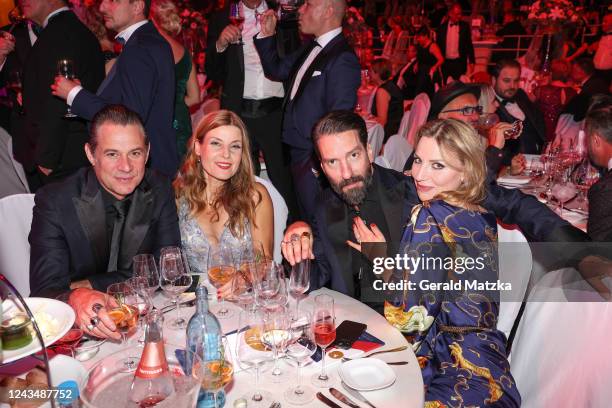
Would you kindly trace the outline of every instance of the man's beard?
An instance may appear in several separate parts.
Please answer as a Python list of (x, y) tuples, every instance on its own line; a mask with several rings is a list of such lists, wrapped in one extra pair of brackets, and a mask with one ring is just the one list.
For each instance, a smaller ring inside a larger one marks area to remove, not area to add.
[[(338, 183), (330, 183), (333, 190), (341, 197), (344, 202), (350, 206), (356, 206), (361, 204), (367, 195), (367, 189), (372, 183), (372, 179), (373, 171), (371, 166), (368, 166), (364, 175), (355, 176), (348, 179), (344, 179)], [(362, 187), (355, 187), (345, 191), (344, 187), (357, 182), (362, 182)]]

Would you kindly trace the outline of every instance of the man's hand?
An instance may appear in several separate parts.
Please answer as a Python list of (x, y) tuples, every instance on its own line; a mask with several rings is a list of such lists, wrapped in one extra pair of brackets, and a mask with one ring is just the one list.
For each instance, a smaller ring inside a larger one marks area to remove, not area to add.
[(54, 170), (47, 168), (43, 167), (39, 165), (38, 167), (39, 171), (45, 175), (45, 176), (49, 176), (52, 172)]
[(11, 36), (0, 35), (0, 63), (4, 62), (8, 54), (9, 54), (14, 51), (15, 47), (15, 39), (9, 34)]
[(261, 28), (260, 33), (260, 37), (268, 37), (274, 35), (276, 30), (277, 20), (276, 11), (269, 9), (263, 13), (260, 17), (260, 26)]
[(302, 221), (297, 221), (292, 224), (286, 229), (281, 246), (282, 252), (284, 257), (292, 266), (300, 262), (304, 259), (315, 259), (312, 250), (313, 240), (312, 231), (309, 225)]
[(581, 260), (577, 269), (584, 278), (604, 299), (608, 301), (612, 300), (612, 295), (610, 290), (602, 280), (604, 278), (612, 276), (612, 263), (609, 259), (605, 259), (598, 256), (590, 255)]
[(81, 84), (79, 80), (70, 80), (60, 75), (55, 77), (55, 82), (51, 86), (52, 94), (66, 100), (68, 95), (73, 88)]
[(238, 27), (230, 24), (224, 28), (219, 37), (216, 43), (216, 47), (218, 51), (225, 50), (229, 44), (238, 42), (241, 37), (241, 29)]
[(499, 149), (503, 148), (505, 144), (505, 137), (504, 132), (512, 128), (512, 124), (504, 122), (499, 122), (490, 129), (489, 136), (489, 145), (493, 146)]
[[(107, 295), (101, 292), (90, 289), (81, 288), (75, 290), (70, 294), (69, 303), (76, 313), (75, 323), (86, 333), (101, 338), (111, 338), (117, 340), (121, 338), (114, 323), (107, 313), (104, 307), (107, 302)], [(92, 324), (92, 317), (97, 317), (99, 321), (92, 330), (89, 330)], [(99, 311), (96, 313), (96, 308)]]

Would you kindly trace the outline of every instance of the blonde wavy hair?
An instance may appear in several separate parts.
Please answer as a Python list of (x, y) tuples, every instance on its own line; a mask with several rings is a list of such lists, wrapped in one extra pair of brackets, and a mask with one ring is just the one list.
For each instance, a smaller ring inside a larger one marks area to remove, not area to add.
[[(464, 173), (463, 182), (456, 190), (439, 193), (435, 198), (469, 207), (477, 206), (484, 200), (486, 192), (485, 184), (486, 180), (485, 148), (480, 136), (471, 125), (454, 119), (440, 119), (431, 121), (422, 126), (417, 134), (417, 144), (420, 139), (426, 137), (434, 139), (439, 147), (443, 158), (448, 166)], [(446, 155), (454, 155), (464, 168), (453, 168), (446, 159)]]
[(178, 12), (178, 8), (172, 0), (153, 0), (151, 3), (150, 18), (154, 20), (160, 28), (164, 30), (168, 34), (175, 37), (179, 34), (182, 28), (181, 19)]
[(256, 189), (248, 136), (246, 128), (241, 119), (233, 112), (226, 110), (220, 110), (209, 113), (202, 119), (189, 142), (188, 151), (173, 185), (177, 201), (182, 198), (186, 200), (191, 214), (195, 216), (205, 210), (208, 205), (206, 201), (206, 176), (198, 157), (195, 152), (195, 143), (203, 144), (206, 135), (212, 130), (224, 126), (235, 126), (240, 130), (242, 142), (241, 160), (237, 172), (224, 185), (212, 205), (214, 212), (212, 221), (216, 223), (219, 219), (219, 208), (223, 207), (228, 214), (228, 222), (230, 230), (235, 237), (244, 237), (246, 222), (255, 226), (255, 209), (262, 200), (262, 196)]

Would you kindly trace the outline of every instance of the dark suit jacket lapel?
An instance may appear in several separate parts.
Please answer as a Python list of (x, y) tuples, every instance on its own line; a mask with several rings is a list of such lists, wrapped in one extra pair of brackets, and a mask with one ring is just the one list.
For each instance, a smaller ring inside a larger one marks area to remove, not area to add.
[(145, 178), (139, 187), (134, 191), (129, 211), (125, 222), (122, 239), (121, 256), (118, 262), (118, 270), (129, 270), (132, 263), (133, 256), (137, 254), (140, 247), (149, 229), (154, 205), (154, 196), (153, 191)]
[(299, 70), (310, 53), (315, 45), (314, 40), (309, 43), (303, 46), (302, 54), (300, 56), (296, 61), (293, 68), (293, 72), (291, 73), (290, 78), (287, 84), (284, 101), (283, 102), (283, 106), (289, 103), (290, 99), (291, 90), (293, 89), (293, 85), (296, 79), (297, 74)]
[(105, 209), (99, 184), (93, 171), (90, 169), (87, 173), (80, 197), (73, 197), (73, 202), (79, 222), (90, 245), (96, 266), (96, 273), (102, 273), (106, 272), (108, 260), (107, 255), (109, 252), (105, 217), (100, 217), (100, 214), (105, 214)]
[[(327, 218), (327, 229), (331, 241), (332, 251), (335, 256), (337, 263), (336, 265), (332, 265), (332, 269), (338, 269), (343, 279), (348, 295), (352, 296), (354, 293), (354, 287), (351, 264), (351, 248), (346, 244), (346, 240), (349, 239), (348, 232), (348, 207), (334, 194), (332, 203), (331, 201), (326, 212)], [(335, 290), (342, 290), (335, 285)]]
[(379, 177), (378, 188), (378, 195), (380, 199), (380, 204), (389, 230), (390, 236), (386, 237), (388, 244), (388, 254), (397, 254), (398, 245), (402, 235), (407, 215), (405, 213), (405, 196), (406, 190), (405, 183), (397, 183), (397, 180), (387, 180), (382, 172), (375, 169), (375, 177)]

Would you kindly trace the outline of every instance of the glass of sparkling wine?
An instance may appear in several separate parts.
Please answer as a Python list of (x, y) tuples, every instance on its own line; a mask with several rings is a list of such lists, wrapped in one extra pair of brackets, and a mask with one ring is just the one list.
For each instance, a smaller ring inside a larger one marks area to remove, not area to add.
[[(222, 292), (227, 289), (231, 290), (232, 281), (236, 273), (236, 270), (233, 258), (232, 248), (224, 245), (220, 245), (210, 249), (208, 260), (208, 277), (209, 281), (218, 291)], [(221, 295), (220, 304), (218, 309), (215, 314), (220, 319), (226, 319), (233, 316), (233, 311), (227, 308), (224, 301), (225, 296)]]
[(313, 375), (311, 379), (313, 384), (320, 388), (328, 388), (333, 382), (326, 372), (325, 362), (326, 354), (326, 348), (333, 343), (336, 337), (336, 331), (334, 307), (334, 300), (330, 295), (322, 294), (315, 297), (315, 306), (312, 318), (312, 322), (316, 344), (321, 347), (322, 351), (321, 368), (321, 373)]
[(214, 407), (218, 408), (217, 393), (232, 380), (234, 368), (233, 367), (233, 361), (231, 357), (231, 351), (226, 336), (222, 336), (219, 348), (221, 351), (220, 359), (214, 360), (203, 360), (202, 381), (202, 388), (211, 392), (214, 396)]
[[(106, 311), (115, 324), (122, 338), (121, 344), (125, 347), (127, 340), (127, 335), (137, 324), (139, 313), (137, 306), (134, 304), (136, 296), (134, 289), (126, 282), (112, 284), (108, 287), (106, 292), (107, 296), (106, 301)], [(123, 366), (121, 372), (130, 372), (136, 370), (137, 359), (133, 357), (126, 357), (122, 362)]]

